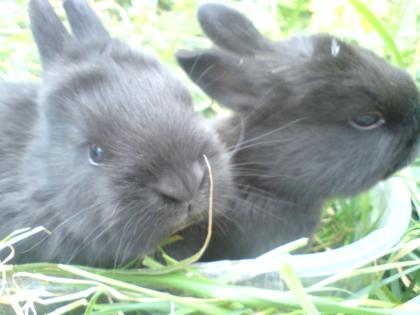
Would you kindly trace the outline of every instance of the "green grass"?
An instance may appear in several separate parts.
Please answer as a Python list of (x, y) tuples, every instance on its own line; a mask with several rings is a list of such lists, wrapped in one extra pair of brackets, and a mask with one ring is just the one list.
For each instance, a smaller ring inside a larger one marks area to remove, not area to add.
[[(159, 263), (148, 258), (146, 270), (106, 270), (49, 264), (11, 265), (9, 260), (0, 263), (0, 314), (7, 314), (12, 304), (16, 313), (35, 304), (37, 308), (49, 303), (49, 309), (60, 308), (51, 314), (68, 314), (72, 309), (76, 315), (86, 308), (85, 314), (122, 314), (129, 311), (139, 314), (149, 311), (154, 314), (378, 314), (420, 314), (420, 238), (420, 224), (418, 220), (420, 209), (420, 194), (418, 188), (420, 173), (420, 160), (411, 167), (412, 176), (404, 174), (410, 186), (414, 209), (412, 222), (405, 236), (392, 252), (361, 267), (308, 285), (298, 278), (285, 257), (284, 263), (279, 266), (279, 272), (290, 291), (269, 290), (255, 287), (234, 285), (221, 279), (210, 279), (188, 264), (170, 261), (170, 267), (161, 267)], [(405, 68), (420, 82), (420, 5), (412, 0), (330, 1), (327, 6), (323, 0), (229, 1), (251, 17), (262, 31), (274, 39), (297, 34), (326, 31), (359, 43), (373, 50), (395, 64)], [(177, 1), (165, 0), (158, 1), (100, 0), (95, 2), (95, 7), (113, 35), (128, 41), (133, 45), (151, 50), (173, 68), (193, 92), (197, 110), (207, 115), (220, 111), (220, 107), (213, 103), (190, 82), (175, 63), (173, 53), (176, 49), (206, 47), (210, 43), (202, 34), (195, 18), (196, 1), (188, 0)], [(27, 1), (0, 0), (0, 77), (9, 80), (37, 80), (40, 69), (35, 47), (29, 31), (26, 10)], [(373, 230), (384, 212), (380, 205), (374, 203), (369, 192), (351, 199), (331, 201), (325, 208), (322, 225), (313, 242), (313, 250), (327, 250), (351, 243)], [(1, 247), (5, 240), (0, 245), (3, 258), (8, 249)], [(60, 8), (60, 1), (54, 0), (54, 6)], [(27, 291), (29, 283), (35, 290)], [(37, 314), (46, 314), (45, 309)]]

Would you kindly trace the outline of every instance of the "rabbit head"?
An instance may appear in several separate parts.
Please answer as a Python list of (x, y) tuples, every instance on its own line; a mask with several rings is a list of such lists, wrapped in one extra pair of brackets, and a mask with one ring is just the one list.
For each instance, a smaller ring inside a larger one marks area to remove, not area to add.
[(278, 196), (292, 196), (309, 202), (335, 196), (346, 196), (355, 194), (370, 187), (409, 163), (416, 155), (420, 125), (419, 93), (413, 80), (406, 72), (392, 65), (366, 49), (346, 43), (332, 36), (323, 34), (289, 39), (275, 43), (264, 37), (245, 16), (233, 9), (221, 4), (210, 3), (200, 6), (197, 16), (203, 30), (217, 47), (197, 52), (181, 51), (177, 53), (178, 62), (192, 80), (211, 97), (233, 110), (244, 123), (244, 139), (234, 159), (240, 170), (237, 174), (247, 176), (247, 181)]
[(204, 157), (208, 158), (213, 170), (216, 204), (220, 204), (222, 193), (227, 193), (230, 185), (229, 158), (211, 127), (194, 113), (190, 94), (168, 70), (154, 58), (110, 37), (103, 25), (85, 0), (65, 0), (64, 7), (73, 35), (66, 30), (47, 0), (31, 0), (30, 7), (31, 27), (43, 66), (43, 78), (38, 97), (40, 117), (35, 136), (25, 160), (28, 189), (37, 203), (31, 215), (53, 232), (45, 241), (47, 248), (40, 259), (103, 266), (117, 265), (150, 252), (166, 238), (184, 226), (207, 217), (209, 192), (209, 176)]

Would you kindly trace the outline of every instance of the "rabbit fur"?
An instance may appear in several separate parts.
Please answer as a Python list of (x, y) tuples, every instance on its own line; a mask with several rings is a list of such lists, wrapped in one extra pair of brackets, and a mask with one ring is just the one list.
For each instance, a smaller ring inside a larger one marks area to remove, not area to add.
[(85, 0), (65, 0), (64, 8), (73, 33), (68, 32), (47, 0), (31, 0), (29, 6), (31, 28), (43, 65), (42, 82), (33, 84), (0, 82), (0, 231), (3, 236), (25, 227), (43, 226), (51, 232), (32, 237), (17, 244), (14, 263), (49, 262), (80, 264), (98, 267), (117, 267), (151, 252), (163, 241), (182, 227), (207, 218), (209, 191), (209, 177), (203, 155), (207, 156), (213, 170), (214, 188), (214, 201), (221, 209), (225, 195), (229, 193), (231, 182), (229, 162), (230, 156), (211, 125), (194, 113), (190, 95), (178, 79), (153, 57), (111, 37), (97, 16)]
[[(236, 190), (228, 212), (218, 224), (221, 228), (214, 233), (212, 242), (203, 260), (252, 258), (289, 241), (312, 235), (319, 224), (322, 205), (328, 198), (352, 196), (366, 190), (410, 163), (418, 152), (420, 121), (419, 92), (412, 78), (404, 71), (390, 64), (367, 49), (343, 41), (333, 36), (325, 34), (291, 38), (276, 42), (269, 40), (260, 33), (248, 18), (231, 7), (216, 3), (206, 3), (198, 9), (198, 19), (203, 30), (216, 47), (199, 51), (180, 50), (177, 54), (178, 62), (192, 80), (209, 96), (234, 111), (232, 116), (216, 125), (228, 146), (235, 147), (238, 129), (243, 129), (242, 139), (234, 155), (233, 168)], [(195, 226), (183, 232), (186, 239), (203, 237), (205, 227)]]

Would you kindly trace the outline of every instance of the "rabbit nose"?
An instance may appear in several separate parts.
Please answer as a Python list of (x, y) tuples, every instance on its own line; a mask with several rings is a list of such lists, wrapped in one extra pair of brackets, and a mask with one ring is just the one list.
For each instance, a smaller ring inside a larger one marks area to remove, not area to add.
[(201, 186), (204, 176), (204, 171), (199, 163), (195, 163), (191, 169), (180, 176), (174, 173), (166, 174), (160, 179), (155, 187), (156, 192), (166, 199), (175, 202), (190, 202), (196, 195)]

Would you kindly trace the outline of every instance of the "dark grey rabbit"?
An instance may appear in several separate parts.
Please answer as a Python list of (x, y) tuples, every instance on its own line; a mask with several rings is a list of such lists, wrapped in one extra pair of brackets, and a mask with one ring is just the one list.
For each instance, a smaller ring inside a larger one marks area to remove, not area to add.
[[(213, 239), (204, 259), (211, 260), (228, 258), (232, 259), (253, 257), (281, 244), (305, 236), (311, 236), (319, 223), (321, 207), (327, 198), (351, 196), (369, 188), (408, 164), (416, 155), (420, 125), (419, 93), (413, 81), (407, 73), (393, 66), (366, 49), (346, 43), (330, 35), (319, 35), (292, 38), (281, 42), (273, 42), (263, 36), (244, 15), (222, 4), (210, 3), (199, 7), (198, 18), (205, 33), (215, 44), (216, 48), (193, 52), (181, 51), (177, 54), (178, 62), (193, 81), (211, 97), (233, 110), (235, 114), (218, 126), (226, 142), (233, 146), (238, 130), (242, 129), (242, 138), (234, 158), (234, 170), (236, 178), (236, 195), (231, 207), (231, 213), (218, 224), (221, 228), (215, 231)], [(200, 236), (199, 227), (184, 231), (186, 239)]]
[(31, 0), (29, 7), (31, 29), (40, 54), (43, 67), (42, 83), (38, 85), (4, 82), (0, 84), (0, 232), (3, 237), (20, 228), (42, 225), (52, 233), (22, 241), (16, 248), (15, 263), (43, 261), (69, 263), (103, 267), (117, 266), (150, 252), (169, 236), (184, 226), (207, 217), (209, 192), (209, 177), (203, 155), (207, 156), (212, 167), (215, 184), (215, 203), (220, 205), (231, 184), (228, 155), (210, 125), (194, 113), (190, 94), (176, 78), (154, 58), (110, 37), (102, 24), (85, 0), (66, 0), (64, 6), (74, 37), (67, 31), (47, 0)]

